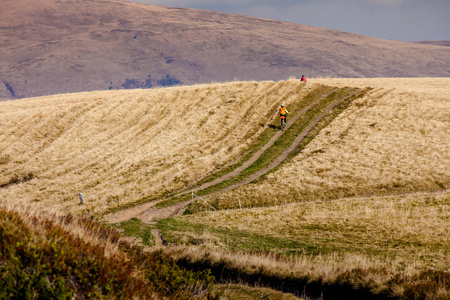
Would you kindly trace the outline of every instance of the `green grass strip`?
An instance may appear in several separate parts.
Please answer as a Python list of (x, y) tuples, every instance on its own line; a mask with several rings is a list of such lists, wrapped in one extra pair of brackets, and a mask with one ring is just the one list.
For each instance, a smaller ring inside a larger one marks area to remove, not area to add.
[(131, 218), (130, 220), (121, 222), (118, 224), (105, 224), (105, 226), (110, 226), (124, 230), (123, 232), (126, 236), (133, 237), (141, 238), (143, 245), (151, 246), (155, 245), (155, 238), (152, 234), (151, 231), (155, 226), (144, 223), (138, 218)]
[(172, 218), (159, 220), (157, 226), (164, 234), (164, 236), (169, 243), (192, 245), (199, 245), (208, 241), (201, 236), (206, 233), (209, 236), (214, 236), (218, 243), (226, 246), (226, 248), (232, 251), (256, 251), (275, 252), (278, 254), (292, 255), (293, 254), (306, 254), (315, 255), (322, 254), (329, 251), (321, 246), (317, 246), (309, 245), (301, 241), (298, 241), (287, 238), (282, 238), (257, 234), (252, 233), (240, 230), (226, 229), (222, 229), (202, 224), (195, 224)]

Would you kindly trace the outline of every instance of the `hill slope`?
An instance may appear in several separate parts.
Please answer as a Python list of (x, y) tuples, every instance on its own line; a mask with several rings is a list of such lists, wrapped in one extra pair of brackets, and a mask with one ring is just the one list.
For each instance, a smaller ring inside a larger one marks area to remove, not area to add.
[[(255, 143), (267, 127), (262, 127), (275, 112), (281, 102), (289, 103), (300, 100), (308, 93), (298, 81), (278, 82), (241, 82), (160, 89), (121, 91), (108, 91), (56, 96), (0, 103), (0, 114), (3, 121), (0, 125), (0, 194), (9, 199), (33, 201), (42, 206), (52, 206), (60, 211), (75, 212), (85, 209), (93, 213), (99, 213), (110, 207), (133, 202), (145, 197), (157, 197), (192, 184), (236, 160)], [(86, 202), (85, 207), (76, 206), (79, 191), (84, 194)]]
[[(448, 79), (415, 79), (343, 81), (329, 79), (312, 81), (305, 85), (294, 80), (275, 82), (240, 82), (159, 89), (124, 91), (109, 91), (64, 95), (0, 103), (1, 122), (0, 127), (0, 195), (6, 199), (33, 201), (42, 206), (52, 206), (59, 211), (76, 212), (84, 209), (93, 213), (101, 213), (110, 207), (135, 202), (144, 198), (156, 198), (189, 186), (235, 162), (256, 144), (266, 131), (278, 129), (265, 127), (281, 102), (291, 105), (302, 102), (308, 94), (321, 86), (317, 83), (349, 84), (363, 87), (372, 85), (377, 88), (363, 103), (349, 107), (349, 113), (310, 150), (296, 157), (300, 160), (289, 169), (280, 168), (285, 183), (293, 181), (287, 196), (304, 199), (320, 196), (331, 198), (396, 190), (416, 191), (448, 187), (450, 173), (444, 167), (450, 164), (448, 153)], [(278, 175), (269, 175), (269, 186), (252, 185), (229, 193), (231, 199), (222, 194), (216, 196), (229, 206), (236, 207), (239, 193), (248, 201), (252, 201), (254, 195), (263, 202), (279, 194), (276, 188)], [(76, 205), (79, 191), (85, 196), (87, 204), (83, 207)], [(300, 176), (303, 183), (297, 187), (298, 177), (292, 174)], [(346, 149), (344, 157), (339, 154), (342, 147)]]
[(436, 46), (377, 39), (348, 33), (263, 19), (207, 11), (166, 7), (111, 0), (56, 1), (8, 0), (2, 2), (2, 15), (8, 16), (0, 19), (0, 99), (11, 99), (60, 93), (177, 84), (208, 83), (212, 81), (247, 80), (279, 80), (303, 74), (308, 76), (355, 77), (403, 77), (450, 76), (450, 49)]
[[(340, 295), (344, 298), (366, 298), (447, 299), (450, 291), (448, 270), (450, 201), (448, 188), (450, 156), (449, 79), (415, 79), (316, 79), (304, 84), (296, 80), (273, 82), (239, 82), (160, 89), (80, 93), (19, 100), (0, 103), (0, 197), (7, 225), (13, 227), (29, 218), (7, 208), (19, 202), (30, 203), (38, 209), (45, 207), (67, 214), (86, 214), (93, 217), (102, 215), (107, 209), (149, 198), (157, 198), (192, 185), (209, 175), (223, 170), (264, 140), (267, 132), (274, 133), (280, 130), (268, 122), (282, 101), (293, 113), (317, 91), (327, 94), (340, 88), (345, 91), (350, 87), (374, 88), (363, 97), (353, 100), (328, 126), (314, 133), (315, 137), (306, 147), (302, 143), (290, 158), (264, 177), (230, 191), (210, 195), (206, 200), (218, 210), (214, 212), (201, 201), (190, 206), (191, 215), (161, 220), (147, 225), (136, 218), (117, 225), (149, 244), (158, 231), (175, 247), (165, 247), (164, 251), (191, 268), (212, 268), (214, 275), (228, 283), (238, 279), (253, 284), (266, 284), (286, 291), (318, 298), (322, 295)], [(78, 205), (78, 192), (85, 196), (85, 206)], [(11, 253), (22, 251), (14, 239)], [(295, 129), (294, 122), (282, 136), (288, 136)], [(64, 226), (79, 233), (67, 220)], [(34, 250), (32, 238), (25, 250)], [(4, 230), (2, 234), (14, 235), (14, 230)], [(72, 236), (63, 232), (64, 239)]]
[(0, 271), (2, 275), (0, 290), (3, 299), (28, 299), (32, 298), (49, 299), (120, 299), (192, 299), (207, 298), (214, 278), (203, 272), (194, 272), (181, 269), (166, 255), (160, 252), (149, 253), (131, 244), (118, 231), (107, 228), (86, 218), (57, 215), (43, 211), (37, 211), (30, 206), (10, 205), (0, 202), (0, 236), (2, 243), (0, 249)]
[[(361, 87), (370, 86), (376, 89), (361, 101), (357, 101), (336, 120), (315, 138), (311, 144), (288, 164), (276, 172), (267, 176), (265, 181), (238, 189), (226, 194), (217, 195), (217, 207), (239, 207), (237, 202), (240, 198), (243, 206), (263, 206), (267, 203), (280, 203), (289, 202), (293, 199), (311, 200), (374, 195), (445, 189), (450, 188), (450, 172), (448, 168), (450, 164), (450, 142), (449, 138), (450, 122), (450, 91), (449, 87), (450, 79), (318, 79), (313, 82), (326, 83), (335, 86), (352, 86)], [(280, 191), (276, 188), (282, 184), (290, 188)]]

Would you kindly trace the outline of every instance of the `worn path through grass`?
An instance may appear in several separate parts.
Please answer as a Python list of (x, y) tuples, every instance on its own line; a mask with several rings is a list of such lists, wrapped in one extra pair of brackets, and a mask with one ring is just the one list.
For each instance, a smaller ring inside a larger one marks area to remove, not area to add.
[[(240, 186), (243, 186), (269, 172), (281, 164), (294, 150), (314, 127), (330, 112), (345, 100), (354, 96), (362, 90), (346, 88), (340, 89), (337, 88), (333, 89), (327, 89), (319, 95), (308, 105), (299, 111), (290, 121), (285, 131), (279, 131), (260, 149), (253, 154), (249, 159), (228, 173), (194, 188), (180, 193), (167, 199), (148, 203), (104, 216), (109, 223), (115, 223), (134, 218), (138, 218), (145, 222), (150, 222), (157, 219), (172, 217), (181, 214), (185, 209), (193, 200), (191, 194), (194, 192), (202, 196), (212, 195), (219, 192), (228, 191)], [(275, 145), (286, 132), (293, 126), (301, 129), (300, 133), (293, 136), (286, 135), (286, 140), (279, 145)], [(306, 120), (300, 120), (304, 124), (310, 124), (305, 128), (298, 124), (300, 118), (312, 111)], [(261, 161), (261, 159), (264, 155), (268, 156)]]
[[(297, 136), (291, 146), (285, 149), (282, 154), (277, 157), (269, 166), (261, 170), (250, 176), (245, 180), (210, 194), (214, 194), (220, 192), (224, 192), (229, 191), (249, 183), (267, 173), (282, 163), (294, 150), (312, 129), (332, 110), (342, 102), (356, 94), (360, 90), (356, 90), (350, 94), (345, 96), (336, 102), (334, 102), (327, 107), (322, 114), (317, 117), (309, 124), (307, 128), (302, 131), (300, 135)], [(298, 114), (293, 122), (296, 122), (301, 116), (301, 114)], [(322, 99), (320, 99), (316, 102), (318, 102)], [(328, 93), (325, 97), (329, 95)]]

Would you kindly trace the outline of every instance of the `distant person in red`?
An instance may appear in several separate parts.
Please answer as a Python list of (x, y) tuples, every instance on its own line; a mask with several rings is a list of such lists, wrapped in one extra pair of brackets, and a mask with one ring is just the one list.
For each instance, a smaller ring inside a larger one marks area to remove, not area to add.
[(307, 81), (305, 76), (303, 75), (302, 74), (301, 81), (307, 82), (305, 81)]

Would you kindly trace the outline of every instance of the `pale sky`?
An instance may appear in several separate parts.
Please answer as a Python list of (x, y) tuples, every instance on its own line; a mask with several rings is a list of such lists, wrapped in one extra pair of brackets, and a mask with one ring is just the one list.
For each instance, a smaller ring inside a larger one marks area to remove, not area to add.
[(136, 2), (169, 6), (201, 9), (238, 14), (284, 21), (359, 34), (373, 37), (410, 42), (428, 40), (450, 40), (450, 0), (222, 0), (218, 1), (210, 0), (128, 0)]

